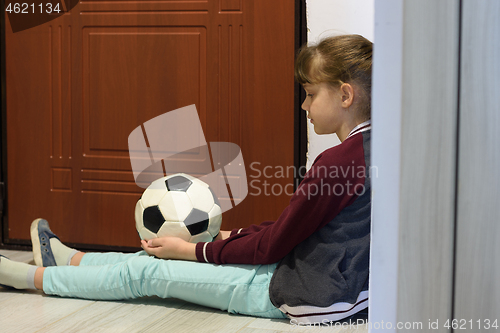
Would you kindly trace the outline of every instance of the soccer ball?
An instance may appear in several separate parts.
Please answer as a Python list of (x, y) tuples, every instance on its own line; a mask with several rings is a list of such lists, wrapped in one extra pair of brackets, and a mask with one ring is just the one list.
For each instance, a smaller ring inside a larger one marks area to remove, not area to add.
[(221, 226), (222, 214), (220, 203), (208, 184), (187, 174), (180, 173), (154, 180), (143, 193), (136, 205), (135, 212), (136, 228), (141, 238), (147, 240), (158, 237), (171, 236), (178, 237), (192, 243), (212, 241), (218, 234)]

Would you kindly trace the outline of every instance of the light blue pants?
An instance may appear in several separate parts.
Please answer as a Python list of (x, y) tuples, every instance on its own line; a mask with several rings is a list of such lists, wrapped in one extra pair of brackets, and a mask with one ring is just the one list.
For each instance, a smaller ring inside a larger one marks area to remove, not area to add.
[(268, 318), (287, 318), (282, 312), (272, 305), (269, 298), (269, 282), (277, 265), (219, 265), (195, 262), (157, 259), (142, 251), (134, 254), (110, 253), (85, 253), (79, 266), (68, 266), (46, 267), (43, 279), (43, 290), (46, 294), (97, 300), (119, 300), (151, 296), (157, 296), (163, 298), (176, 298), (201, 305), (228, 311), (228, 312)]

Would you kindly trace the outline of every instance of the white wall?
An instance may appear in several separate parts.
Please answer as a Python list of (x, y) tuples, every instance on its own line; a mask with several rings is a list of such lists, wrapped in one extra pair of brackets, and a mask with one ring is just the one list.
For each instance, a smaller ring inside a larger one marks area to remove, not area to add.
[[(374, 61), (372, 69), (372, 118), (373, 122), (371, 160), (372, 165), (377, 166), (378, 177), (372, 178), (372, 219), (370, 261), (369, 320), (371, 324), (386, 322), (396, 323), (397, 319), (398, 250), (401, 150), (402, 65), (403, 21), (403, 0), (376, 0), (375, 27), (375, 35), (377, 39), (374, 50)], [(380, 329), (385, 332), (394, 332), (395, 329)], [(386, 88), (386, 82), (392, 82), (390, 89)], [(377, 331), (373, 328), (371, 332)]]
[[(375, 0), (307, 0), (308, 43), (316, 43), (322, 38), (332, 35), (347, 34), (359, 34), (374, 42), (374, 4)], [(314, 131), (313, 127), (308, 121), (308, 139), (309, 137), (307, 163), (308, 170), (317, 155), (326, 149), (340, 143), (336, 135), (317, 135)]]

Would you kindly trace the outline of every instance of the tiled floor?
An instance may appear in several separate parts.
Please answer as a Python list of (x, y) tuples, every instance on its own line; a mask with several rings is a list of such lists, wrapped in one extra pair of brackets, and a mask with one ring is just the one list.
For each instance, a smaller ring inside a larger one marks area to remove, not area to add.
[[(327, 326), (317, 327), (298, 327), (287, 320), (273, 320), (233, 315), (217, 310), (195, 305), (174, 299), (145, 298), (129, 301), (116, 301), (112, 302), (94, 301), (46, 296), (40, 291), (13, 291), (0, 288), (0, 332), (48, 332), (52, 333), (63, 332), (122, 332), (126, 333), (139, 332), (190, 332), (240, 332), (245, 333), (262, 332), (266, 333), (277, 332), (351, 332), (363, 333), (368, 331), (364, 325), (357, 326), (344, 324), (344, 328)], [(0, 253), (16, 261), (32, 262), (31, 252), (0, 250)]]

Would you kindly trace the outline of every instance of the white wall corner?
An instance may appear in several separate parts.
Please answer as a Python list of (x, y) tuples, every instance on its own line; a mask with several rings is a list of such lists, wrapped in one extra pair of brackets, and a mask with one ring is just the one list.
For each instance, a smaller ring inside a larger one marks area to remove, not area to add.
[[(328, 36), (346, 34), (359, 34), (374, 42), (374, 18), (375, 0), (307, 0), (306, 5), (308, 33), (308, 43), (313, 44)], [(327, 135), (317, 135), (314, 131), (313, 127), (308, 121), (308, 145), (307, 162), (306, 166), (308, 170), (317, 156), (323, 151), (340, 143), (340, 141), (335, 134)]]

